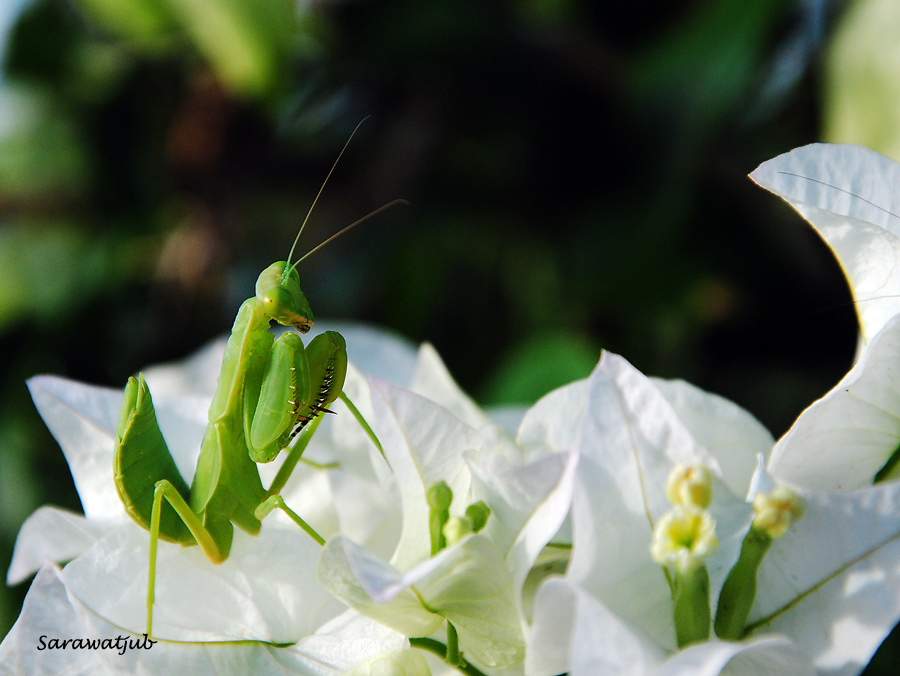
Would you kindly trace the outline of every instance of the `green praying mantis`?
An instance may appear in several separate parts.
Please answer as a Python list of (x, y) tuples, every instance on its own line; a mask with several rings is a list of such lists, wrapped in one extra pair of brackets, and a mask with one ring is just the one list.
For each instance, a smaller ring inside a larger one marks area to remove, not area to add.
[[(197, 544), (212, 563), (221, 563), (229, 557), (235, 525), (253, 536), (260, 532), (261, 520), (278, 508), (321, 545), (325, 540), (285, 503), (280, 494), (327, 409), (340, 397), (377, 445), (374, 434), (342, 390), (348, 364), (345, 339), (335, 331), (323, 332), (305, 347), (298, 333), (288, 330), (276, 339), (269, 329), (272, 320), (306, 334), (314, 324), (313, 313), (300, 287), (297, 265), (305, 258), (346, 231), (404, 200), (392, 201), (336, 233), (292, 264), (293, 250), (329, 177), (343, 154), (342, 150), (313, 202), (286, 261), (276, 262), (264, 270), (257, 279), (255, 294), (240, 306), (225, 351), (217, 387), (209, 408), (207, 425), (191, 487), (181, 477), (158, 425), (148, 386), (141, 374), (128, 380), (118, 424), (114, 468), (115, 485), (127, 513), (150, 534), (146, 630), (152, 636), (157, 543), (160, 539), (187, 546)], [(271, 461), (300, 434), (268, 489), (263, 486), (256, 464)]]

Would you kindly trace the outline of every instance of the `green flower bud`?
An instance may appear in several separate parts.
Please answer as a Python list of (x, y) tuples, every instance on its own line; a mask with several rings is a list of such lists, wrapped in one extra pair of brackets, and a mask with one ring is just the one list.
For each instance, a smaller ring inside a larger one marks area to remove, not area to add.
[(479, 501), (470, 505), (466, 510), (466, 516), (472, 524), (472, 532), (478, 533), (484, 528), (491, 513), (490, 509), (484, 501)]
[(428, 490), (426, 496), (430, 508), (429, 525), (431, 544), (431, 555), (433, 556), (447, 546), (443, 529), (449, 518), (449, 508), (452, 501), (452, 491), (443, 480), (432, 485)]
[(436, 511), (445, 511), (449, 510), (453, 495), (452, 491), (445, 481), (439, 481), (434, 484), (428, 489), (426, 497), (430, 508)]

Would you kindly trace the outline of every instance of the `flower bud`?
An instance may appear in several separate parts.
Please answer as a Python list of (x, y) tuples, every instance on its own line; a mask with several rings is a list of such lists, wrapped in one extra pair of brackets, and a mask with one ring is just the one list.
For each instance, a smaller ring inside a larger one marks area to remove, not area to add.
[(430, 509), (429, 520), (429, 525), (431, 544), (431, 553), (432, 557), (446, 546), (446, 540), (443, 529), (449, 518), (449, 509), (453, 496), (452, 491), (445, 481), (440, 481), (433, 484), (427, 491), (426, 498)]
[(484, 528), (491, 513), (490, 509), (484, 501), (478, 501), (468, 506), (466, 510), (466, 517), (471, 523), (472, 531), (476, 533), (481, 531)]
[(801, 499), (790, 489), (785, 486), (779, 486), (770, 493), (757, 493), (753, 500), (753, 507), (756, 514), (752, 524), (752, 528), (765, 532), (771, 539), (777, 539), (783, 536), (794, 522), (801, 518), (803, 514), (803, 507)]
[(656, 524), (651, 545), (651, 555), (655, 561), (661, 565), (673, 565), (680, 570), (687, 570), (699, 564), (717, 548), (718, 542), (715, 532), (715, 521), (706, 510), (691, 506), (677, 505)]
[(469, 534), (473, 532), (472, 523), (468, 518), (455, 516), (451, 516), (444, 525), (442, 530), (446, 544), (448, 547), (453, 545)]
[(667, 497), (672, 504), (698, 507), (704, 509), (708, 507), (712, 500), (712, 474), (708, 468), (702, 465), (688, 466), (678, 464), (671, 471), (667, 480), (666, 493)]

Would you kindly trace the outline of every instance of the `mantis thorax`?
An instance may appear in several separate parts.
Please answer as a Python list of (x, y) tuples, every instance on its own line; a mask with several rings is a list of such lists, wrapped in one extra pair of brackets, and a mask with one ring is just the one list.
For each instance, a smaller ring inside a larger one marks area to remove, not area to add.
[(256, 284), (256, 299), (268, 317), (283, 325), (295, 327), (300, 333), (306, 333), (313, 327), (314, 317), (308, 302), (300, 287), (299, 278), (296, 267), (292, 266), (285, 275), (286, 261), (280, 261), (271, 265), (260, 274)]

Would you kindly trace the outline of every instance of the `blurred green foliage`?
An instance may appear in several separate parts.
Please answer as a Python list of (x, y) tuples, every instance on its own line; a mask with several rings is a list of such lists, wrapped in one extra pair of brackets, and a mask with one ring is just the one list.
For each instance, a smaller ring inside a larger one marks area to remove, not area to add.
[(824, 139), (864, 145), (894, 157), (900, 157), (900, 108), (896, 105), (900, 97), (900, 4), (887, 0), (857, 0), (847, 11), (831, 42), (827, 55), (826, 66), (829, 76), (825, 80), (823, 113)]
[[(563, 382), (587, 375), (604, 347), (622, 354), (647, 374), (683, 378), (739, 402), (780, 435), (801, 410), (840, 379), (852, 360), (856, 329), (849, 293), (831, 254), (789, 209), (745, 178), (761, 161), (820, 137), (822, 62), (844, 5), (826, 0), (711, 0), (660, 4), (643, 0), (603, 7), (585, 0), (298, 2), (287, 0), (32, 0), (23, 3), (8, 33), (0, 93), (0, 430), (0, 566), (6, 567), (20, 522), (38, 505), (49, 502), (80, 509), (62, 456), (31, 406), (23, 381), (43, 371), (115, 387), (145, 364), (180, 358), (227, 329), (261, 268), (282, 257), (340, 147), (359, 120), (372, 114), (340, 164), (303, 237), (307, 250), (350, 221), (399, 196), (412, 202), (341, 239), (305, 262), (300, 277), (317, 316), (372, 321), (434, 344), (462, 385), (484, 404), (528, 403)], [(0, 632), (12, 625), (27, 584), (2, 593)]]

